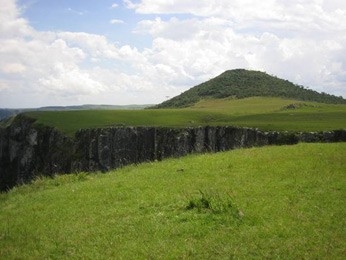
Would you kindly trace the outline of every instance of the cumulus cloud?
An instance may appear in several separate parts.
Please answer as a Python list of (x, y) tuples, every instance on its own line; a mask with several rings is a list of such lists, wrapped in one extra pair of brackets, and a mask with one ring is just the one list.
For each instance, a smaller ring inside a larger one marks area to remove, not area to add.
[(20, 17), (20, 13), (17, 7), (16, 6), (15, 1), (11, 1), (1, 0), (0, 2), (1, 6), (0, 11), (0, 39), (17, 37), (15, 36), (20, 35), (28, 35), (32, 33), (32, 29), (28, 24), (28, 22), (24, 19)]
[(190, 14), (199, 17), (215, 17), (225, 19), (231, 21), (234, 29), (241, 30), (246, 30), (253, 29), (252, 32), (270, 32), (290, 34), (306, 34), (310, 37), (315, 33), (343, 32), (346, 28), (346, 11), (345, 2), (336, 0), (334, 1), (319, 0), (309, 1), (293, 0), (289, 1), (285, 0), (266, 0), (262, 1), (242, 0), (236, 0), (232, 1), (226, 0), (200, 0), (197, 5), (195, 0), (177, 0), (173, 1), (153, 0), (143, 0), (135, 4), (128, 0), (124, 1), (128, 8), (134, 9), (137, 13), (146, 14)]
[(186, 75), (194, 79), (204, 80), (227, 69), (239, 67), (261, 70), (289, 79), (297, 83), (312, 87), (320, 91), (330, 92), (340, 95), (346, 95), (345, 82), (346, 58), (342, 53), (346, 53), (345, 45), (346, 17), (346, 6), (344, 1), (325, 1), (321, 0), (307, 1), (294, 0), (290, 1), (282, 0), (248, 1), (240, 0), (231, 1), (225, 0), (202, 0), (197, 3), (192, 0), (177, 0), (173, 1), (153, 0), (142, 0), (135, 3), (129, 0), (124, 0), (125, 6), (142, 14), (191, 14), (193, 18), (185, 19), (171, 18), (165, 21), (158, 17), (152, 20), (144, 20), (139, 23), (133, 32), (152, 35), (154, 39), (150, 57), (154, 60), (174, 68), (178, 66), (183, 73), (178, 76)]
[(220, 31), (220, 29), (226, 29), (227, 26), (231, 26), (233, 24), (226, 20), (218, 18), (209, 18), (201, 20), (196, 18), (190, 19), (180, 20), (175, 17), (173, 17), (167, 21), (163, 21), (159, 16), (154, 20), (143, 20), (139, 22), (134, 30), (135, 33), (140, 33), (145, 34), (149, 33), (156, 38), (159, 37), (163, 38), (172, 39), (179, 41), (191, 38), (198, 33), (202, 33), (206, 31), (211, 31), (215, 30)]
[(96, 94), (107, 89), (103, 84), (93, 79), (92, 78), (89, 73), (82, 71), (78, 67), (73, 65), (69, 67), (62, 63), (56, 63), (51, 69), (51, 73), (42, 78), (38, 79), (38, 82), (44, 86), (45, 90), (54, 94), (61, 95), (81, 95)]
[[(17, 23), (18, 28), (23, 26), (26, 30), (17, 29), (15, 35), (7, 33), (7, 27), (3, 26), (6, 30), (0, 31), (0, 81), (0, 91), (11, 91), (13, 99), (23, 99), (36, 93), (35, 100), (39, 100), (63, 102), (74, 102), (84, 100), (90, 100), (90, 96), (97, 96), (101, 100), (93, 102), (102, 103), (102, 95), (106, 96), (108, 101), (109, 92), (114, 95), (113, 104), (117, 101), (121, 103), (128, 102), (136, 103), (141, 102), (130, 98), (139, 98), (138, 93), (142, 95), (139, 100), (144, 100), (143, 95), (152, 97), (151, 92), (159, 85), (162, 90), (167, 86), (161, 82), (166, 80), (157, 72), (155, 65), (149, 63), (146, 57), (135, 48), (128, 45), (119, 46), (108, 41), (105, 36), (81, 32), (39, 32), (30, 27), (26, 21), (18, 17), (20, 12), (12, 12), (13, 16), (8, 20), (11, 24), (18, 19), (21, 23)], [(4, 92), (0, 97), (1, 103), (4, 104), (9, 101), (9, 92)], [(114, 68), (103, 68), (104, 62), (113, 64)], [(124, 98), (126, 91), (128, 98)], [(84, 64), (88, 67), (83, 69)], [(156, 93), (160, 93), (159, 89)]]
[(111, 6), (111, 9), (114, 9), (118, 7), (118, 4), (117, 3), (113, 3)]
[(110, 58), (118, 58), (118, 50), (116, 46), (108, 42), (105, 36), (95, 34), (91, 34), (82, 32), (58, 32), (57, 37), (67, 42), (71, 45), (77, 46), (77, 47), (90, 55), (95, 58), (107, 57)]
[[(1, 9), (0, 38), (0, 92), (0, 104), (10, 106), (18, 106), (18, 100), (27, 100), (20, 105), (26, 104), (33, 106), (47, 105), (54, 100), (63, 104), (83, 100), (87, 100), (89, 96), (103, 95), (113, 91), (127, 91), (130, 87), (132, 78), (134, 83), (134, 89), (152, 88), (152, 82), (144, 81), (140, 88), (138, 83), (142, 77), (134, 78), (130, 76), (126, 77), (118, 71), (111, 68), (103, 69), (104, 74), (97, 74), (95, 69), (98, 65), (102, 67), (104, 62), (112, 61), (115, 66), (119, 63), (118, 67), (127, 66), (134, 62), (139, 63), (145, 62), (145, 58), (138, 50), (127, 45), (119, 46), (109, 42), (104, 36), (95, 34), (68, 32), (40, 32), (33, 29), (25, 19), (21, 18), (19, 10), (14, 1), (0, 0), (0, 5), (8, 10)], [(120, 99), (114, 96), (113, 104)], [(44, 103), (35, 103), (35, 101)]]
[[(200, 0), (197, 5), (195, 0), (144, 0), (133, 2), (129, 0), (124, 0), (124, 4), (138, 14), (153, 14), (158, 17), (148, 19), (146, 15), (133, 29), (133, 34), (142, 34), (151, 36), (152, 40), (151, 46), (143, 49), (135, 46), (115, 44), (102, 35), (82, 32), (50, 31), (37, 31), (23, 18), (14, 0), (0, 0), (0, 93), (0, 104), (14, 104), (17, 99), (30, 106), (48, 105), (52, 100), (58, 104), (76, 104), (76, 102), (101, 103), (159, 103), (167, 96), (173, 96), (228, 69), (241, 68), (261, 70), (312, 88), (321, 91), (346, 96), (345, 84), (346, 80), (346, 1), (336, 0), (325, 1), (321, 0), (304, 1), (266, 0), (262, 1), (238, 0)], [(113, 19), (109, 23), (120, 24), (124, 21)], [(177, 14), (188, 14), (183, 16)]]

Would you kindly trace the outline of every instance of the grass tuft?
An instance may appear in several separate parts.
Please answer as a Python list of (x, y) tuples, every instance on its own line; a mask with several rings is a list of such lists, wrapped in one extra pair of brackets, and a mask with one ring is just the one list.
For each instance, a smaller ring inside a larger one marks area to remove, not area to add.
[(234, 199), (231, 194), (221, 194), (218, 192), (208, 191), (202, 192), (204, 191), (199, 190), (199, 194), (192, 195), (188, 200), (188, 202), (185, 208), (187, 210), (197, 210), (198, 213), (202, 213), (221, 214), (225, 213), (231, 216), (236, 219), (240, 219), (244, 217), (244, 213), (239, 209), (237, 205), (234, 201)]

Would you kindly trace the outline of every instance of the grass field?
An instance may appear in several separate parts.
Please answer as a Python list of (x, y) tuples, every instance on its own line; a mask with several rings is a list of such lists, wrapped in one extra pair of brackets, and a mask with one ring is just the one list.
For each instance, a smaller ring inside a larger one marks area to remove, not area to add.
[[(257, 127), (264, 130), (315, 131), (325, 131), (346, 128), (346, 106), (297, 101), (277, 98), (269, 98), (255, 97), (238, 100), (234, 99), (204, 100), (198, 103), (193, 107), (184, 109), (175, 109), (143, 110), (137, 111), (131, 110), (121, 111), (117, 110), (89, 111), (67, 111), (45, 112), (30, 112), (26, 114), (37, 119), (37, 123), (53, 126), (72, 136), (79, 128), (91, 128), (113, 126), (117, 125), (130, 126), (159, 126), (178, 127), (208, 125), (228, 125)], [(293, 109), (284, 109), (288, 104), (305, 104)]]
[(60, 176), (53, 179), (38, 179), (32, 184), (15, 188), (8, 193), (0, 195), (0, 259), (66, 259), (70, 258), (107, 259), (111, 258), (126, 259), (148, 258), (159, 259), (193, 258), (198, 259), (260, 258), (307, 259), (344, 259), (346, 252), (346, 171), (346, 143), (329, 144), (301, 144), (294, 146), (283, 146), (245, 149), (215, 154), (197, 155), (128, 167), (105, 174), (85, 174)]
[[(271, 97), (249, 97), (251, 98), (237, 99), (232, 98), (216, 99), (211, 99), (203, 100), (197, 103), (190, 108), (193, 110), (203, 110), (217, 112), (227, 113), (233, 115), (239, 115), (256, 114), (269, 113), (282, 110), (282, 108), (293, 103), (296, 104), (303, 104), (303, 101), (298, 101), (294, 100)], [(307, 102), (306, 103), (312, 106), (319, 103)], [(326, 107), (330, 107), (330, 104), (322, 104)]]

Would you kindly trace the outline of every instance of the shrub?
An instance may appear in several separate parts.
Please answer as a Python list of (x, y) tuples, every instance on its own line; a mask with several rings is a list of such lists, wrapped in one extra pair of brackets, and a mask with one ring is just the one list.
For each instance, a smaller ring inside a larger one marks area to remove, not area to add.
[(237, 219), (241, 219), (244, 215), (242, 211), (238, 207), (234, 201), (234, 200), (230, 194), (226, 194), (222, 195), (217, 192), (204, 192), (199, 189), (199, 195), (194, 195), (188, 199), (188, 202), (185, 208), (187, 210), (197, 210), (198, 213), (226, 214), (230, 214), (233, 218)]

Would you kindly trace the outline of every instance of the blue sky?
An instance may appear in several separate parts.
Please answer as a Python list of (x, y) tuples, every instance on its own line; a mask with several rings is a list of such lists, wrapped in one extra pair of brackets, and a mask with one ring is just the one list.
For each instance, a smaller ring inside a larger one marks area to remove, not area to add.
[[(57, 1), (47, 0), (22, 0), (17, 3), (24, 8), (23, 17), (29, 20), (31, 25), (37, 30), (42, 31), (60, 31), (83, 32), (104, 35), (111, 41), (116, 42), (123, 45), (128, 44), (136, 46), (139, 48), (150, 47), (151, 43), (151, 37), (147, 35), (134, 35), (131, 31), (139, 21), (147, 17), (152, 20), (152, 15), (136, 15), (134, 11), (125, 7), (121, 1), (109, 1), (105, 0), (101, 1), (89, 0), (61, 0)], [(125, 22), (122, 24), (110, 24), (111, 19), (118, 19)], [(112, 8), (112, 4), (117, 4), (117, 8)]]
[(139, 104), (158, 103), (182, 92), (229, 69), (243, 68), (263, 71), (319, 91), (346, 97), (345, 83), (346, 79), (346, 2), (342, 0), (265, 0), (261, 1), (225, 0), (115, 0), (111, 1), (81, 0), (0, 0), (0, 88), (0, 107), (36, 107), (52, 105), (101, 104)]
[[(17, 4), (23, 8), (22, 16), (26, 18), (35, 29), (39, 31), (59, 31), (82, 32), (104, 35), (111, 41), (123, 45), (127, 45), (135, 46), (139, 49), (150, 48), (152, 37), (149, 35), (131, 33), (132, 31), (141, 20), (151, 20), (156, 18), (157, 14), (138, 14), (132, 9), (127, 8), (125, 4), (121, 1), (114, 1), (104, 0), (100, 1), (92, 0), (61, 0), (57, 1), (49, 0), (20, 0)], [(172, 17), (178, 17), (181, 19), (186, 19), (193, 16), (188, 14), (159, 14), (163, 20), (168, 20)], [(121, 20), (123, 24), (111, 24), (110, 21), (114, 19)], [(118, 6), (112, 8), (114, 4)], [(134, 4), (139, 1), (133, 1)]]

